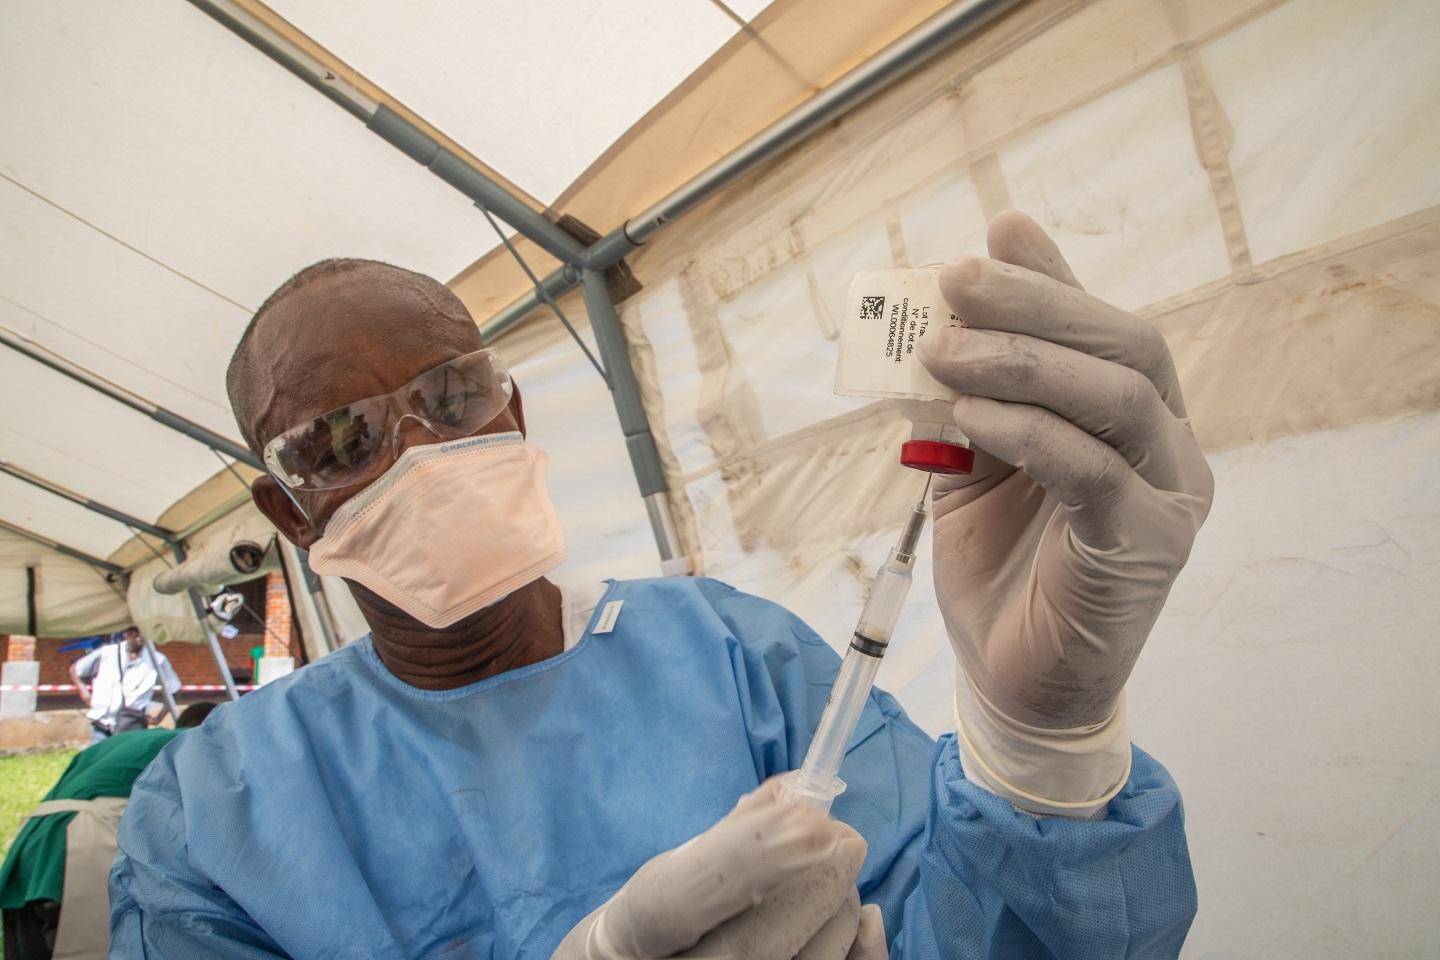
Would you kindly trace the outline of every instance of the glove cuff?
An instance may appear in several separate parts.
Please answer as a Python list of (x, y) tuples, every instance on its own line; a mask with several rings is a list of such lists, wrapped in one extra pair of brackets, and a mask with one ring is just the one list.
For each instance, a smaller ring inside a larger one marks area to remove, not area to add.
[(1108, 802), (1122, 789), (1130, 776), (1131, 754), (1122, 692), (1110, 716), (1095, 725), (1055, 730), (1030, 726), (1005, 716), (976, 690), (962, 670), (957, 670), (955, 705), (957, 744), (967, 778), (977, 785), (1010, 801), (1016, 808), (1031, 814), (1084, 819), (1102, 818)]

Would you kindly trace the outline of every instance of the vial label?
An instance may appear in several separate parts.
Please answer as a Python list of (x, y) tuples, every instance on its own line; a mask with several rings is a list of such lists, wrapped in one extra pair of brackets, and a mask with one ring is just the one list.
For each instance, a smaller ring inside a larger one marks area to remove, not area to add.
[(846, 299), (833, 392), (840, 395), (919, 400), (954, 400), (958, 393), (935, 380), (919, 361), (915, 348), (931, 324), (954, 323), (956, 319), (941, 295), (938, 283), (939, 266), (865, 271), (855, 276)]

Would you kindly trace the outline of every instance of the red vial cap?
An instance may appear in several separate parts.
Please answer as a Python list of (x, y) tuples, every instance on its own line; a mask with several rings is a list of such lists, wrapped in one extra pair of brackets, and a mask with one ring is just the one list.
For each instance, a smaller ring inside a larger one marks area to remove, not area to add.
[(943, 442), (922, 440), (911, 440), (901, 444), (900, 463), (907, 467), (933, 473), (948, 474), (969, 474), (973, 468), (974, 454), (970, 449)]

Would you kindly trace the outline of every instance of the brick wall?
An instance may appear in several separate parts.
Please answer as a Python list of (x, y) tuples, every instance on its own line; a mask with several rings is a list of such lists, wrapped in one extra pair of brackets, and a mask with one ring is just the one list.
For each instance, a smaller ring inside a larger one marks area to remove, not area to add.
[(279, 571), (272, 571), (265, 578), (265, 608), (264, 613), (266, 628), (264, 639), (265, 656), (297, 656), (295, 640), (298, 633), (293, 627), (293, 616), (285, 576)]
[[(159, 648), (169, 658), (183, 684), (217, 684), (222, 683), (209, 644), (170, 643)], [(220, 639), (222, 650), (237, 683), (247, 682), (253, 671), (251, 651), (256, 644), (253, 636), (243, 635), (232, 639)]]

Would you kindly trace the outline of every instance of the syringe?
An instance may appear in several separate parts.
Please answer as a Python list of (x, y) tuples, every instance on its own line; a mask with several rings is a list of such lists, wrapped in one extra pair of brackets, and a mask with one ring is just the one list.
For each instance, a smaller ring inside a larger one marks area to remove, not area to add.
[(911, 511), (897, 545), (879, 569), (802, 766), (785, 777), (782, 788), (790, 801), (808, 804), (827, 813), (834, 798), (846, 788), (837, 775), (851, 737), (872, 688), (877, 671), (888, 645), (912, 583), (916, 547), (928, 515), (929, 478), (923, 495)]

